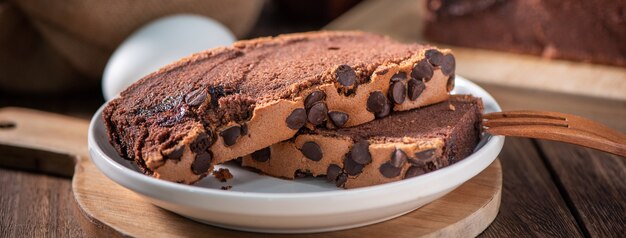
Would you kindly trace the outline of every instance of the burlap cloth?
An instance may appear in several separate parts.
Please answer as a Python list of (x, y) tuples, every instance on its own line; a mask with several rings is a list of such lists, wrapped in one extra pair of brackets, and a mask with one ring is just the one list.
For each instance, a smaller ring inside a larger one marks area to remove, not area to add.
[(245, 35), (255, 23), (262, 7), (264, 0), (230, 0), (226, 1), (210, 0), (46, 0), (0, 0), (0, 92), (30, 93), (51, 92), (63, 92), (98, 87), (105, 64), (116, 47), (135, 30), (150, 21), (160, 17), (180, 13), (188, 13), (208, 16), (227, 26), (239, 38)]

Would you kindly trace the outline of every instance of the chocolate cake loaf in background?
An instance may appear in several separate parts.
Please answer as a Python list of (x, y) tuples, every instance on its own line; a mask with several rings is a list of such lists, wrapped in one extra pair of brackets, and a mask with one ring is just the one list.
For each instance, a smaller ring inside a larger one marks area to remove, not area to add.
[(242, 165), (253, 168), (272, 176), (293, 179), (301, 175), (325, 176), (339, 187), (352, 188), (375, 185), (409, 178), (447, 166), (465, 158), (472, 153), (480, 138), (481, 127), (480, 121), (483, 108), (481, 99), (467, 95), (453, 95), (449, 100), (422, 108), (394, 113), (387, 117), (375, 120), (355, 127), (332, 130), (321, 128), (310, 130), (304, 129), (293, 139), (276, 144), (243, 157)]
[(622, 66), (626, 66), (626, 1), (619, 0), (459, 0), (426, 0), (428, 12), (424, 33), (425, 37), (432, 42), (454, 45), (538, 55), (548, 58), (555, 58)]
[(133, 160), (147, 174), (162, 179), (183, 183), (192, 183), (205, 176), (212, 166), (245, 155), (290, 138), (301, 128), (338, 128), (354, 126), (389, 115), (393, 111), (403, 111), (428, 105), (446, 100), (454, 84), (455, 59), (449, 51), (417, 44), (403, 44), (382, 36), (359, 32), (310, 32), (236, 42), (231, 46), (209, 50), (181, 60), (143, 78), (122, 92), (120, 96), (108, 103), (103, 112), (104, 121), (112, 144), (123, 158)]

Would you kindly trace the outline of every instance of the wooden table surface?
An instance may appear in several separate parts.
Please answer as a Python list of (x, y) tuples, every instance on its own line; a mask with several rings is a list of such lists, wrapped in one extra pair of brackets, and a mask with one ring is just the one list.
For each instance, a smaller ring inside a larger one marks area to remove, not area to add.
[[(480, 235), (486, 237), (518, 237), (541, 236), (574, 237), (623, 237), (626, 232), (626, 158), (616, 156), (585, 148), (556, 142), (515, 138), (507, 138), (501, 156), (503, 171), (503, 191), (500, 211), (494, 222)], [(0, 169), (0, 237), (36, 237), (47, 236), (80, 237), (85, 235), (80, 226), (77, 212), (71, 193), (71, 182), (68, 177), (41, 174), (36, 171), (26, 171), (5, 167)], [(522, 88), (488, 82), (479, 84), (493, 94), (505, 110), (522, 109), (551, 110), (577, 114), (597, 120), (626, 133), (626, 101), (620, 100)], [(25, 106), (53, 111), (87, 119), (97, 108), (102, 101), (100, 97), (95, 98), (89, 94), (54, 99), (31, 97), (10, 97), (0, 95), (0, 106)], [(0, 160), (6, 156), (0, 147)]]

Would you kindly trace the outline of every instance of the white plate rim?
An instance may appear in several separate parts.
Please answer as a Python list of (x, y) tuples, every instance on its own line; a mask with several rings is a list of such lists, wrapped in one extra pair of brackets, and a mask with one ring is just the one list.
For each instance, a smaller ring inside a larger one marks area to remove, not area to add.
[[(245, 191), (222, 190), (175, 183), (147, 176), (117, 161), (124, 161), (111, 148), (104, 130), (101, 114), (104, 104), (94, 116), (90, 124), (88, 140), (91, 160), (100, 171), (116, 183), (131, 190), (156, 205), (184, 216), (209, 224), (237, 230), (278, 233), (304, 233), (332, 231), (362, 226), (382, 221), (405, 214), (448, 193), (478, 174), (490, 165), (497, 157), (504, 143), (504, 136), (491, 136), (481, 140), (477, 150), (466, 158), (454, 164), (436, 171), (412, 178), (385, 184), (353, 189), (315, 192), (303, 191), (296, 193), (259, 192)], [(470, 93), (482, 98), (485, 105), (485, 112), (500, 111), (500, 107), (491, 95), (478, 86), (457, 75), (457, 86), (453, 93)], [(101, 141), (96, 141), (96, 132)], [(387, 196), (395, 193), (398, 196)], [(328, 206), (329, 201), (334, 205)], [(108, 152), (114, 157), (109, 157)]]

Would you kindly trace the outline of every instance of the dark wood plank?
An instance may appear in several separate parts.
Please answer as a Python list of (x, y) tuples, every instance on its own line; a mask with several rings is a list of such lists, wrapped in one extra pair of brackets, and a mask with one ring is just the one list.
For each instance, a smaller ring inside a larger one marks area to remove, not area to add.
[(529, 139), (507, 138), (503, 150), (500, 155), (503, 169), (503, 186), (502, 201), (499, 213), (492, 225), (483, 232), (481, 236), (486, 237), (542, 237), (546, 236), (577, 237), (582, 236), (574, 218), (568, 209), (557, 188), (553, 182), (536, 149)]
[(42, 111), (53, 112), (85, 119), (90, 119), (97, 110), (104, 102), (101, 89), (97, 88), (98, 89), (86, 89), (80, 92), (67, 93), (63, 94), (17, 94), (9, 92), (0, 92), (0, 108), (5, 107), (21, 107), (42, 110)]
[(0, 168), (0, 237), (83, 237), (85, 236), (77, 219), (71, 189), (71, 180), (52, 176), (42, 175)]
[(623, 237), (626, 232), (626, 158), (578, 146), (558, 142), (546, 141), (536, 141), (544, 154), (545, 158), (554, 177), (573, 213), (582, 226), (585, 233), (593, 237)]

